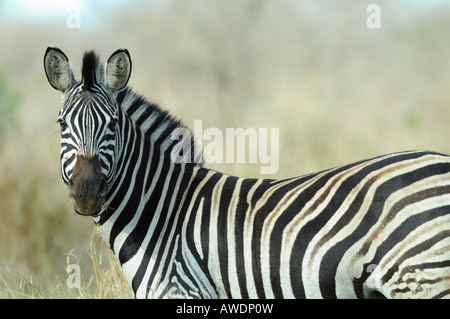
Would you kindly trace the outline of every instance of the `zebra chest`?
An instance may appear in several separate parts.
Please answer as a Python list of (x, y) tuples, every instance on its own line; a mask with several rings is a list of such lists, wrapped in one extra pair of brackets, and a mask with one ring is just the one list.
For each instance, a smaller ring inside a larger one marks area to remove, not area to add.
[(191, 252), (178, 235), (175, 238), (175, 245), (166, 246), (161, 250), (155, 250), (155, 253), (151, 255), (137, 253), (134, 257), (122, 264), (123, 271), (135, 294), (136, 298), (141, 299), (147, 298), (156, 299), (178, 299), (182, 298), (193, 299), (205, 299), (218, 298), (218, 295), (214, 287), (208, 274), (204, 272), (205, 267), (195, 254)]

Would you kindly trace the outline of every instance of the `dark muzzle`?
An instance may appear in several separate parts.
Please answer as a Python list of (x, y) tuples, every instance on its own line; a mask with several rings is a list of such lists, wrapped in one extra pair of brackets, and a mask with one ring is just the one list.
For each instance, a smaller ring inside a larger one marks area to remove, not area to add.
[(105, 201), (105, 197), (107, 192), (107, 185), (106, 180), (101, 171), (100, 161), (98, 156), (89, 157), (89, 158), (78, 155), (73, 174), (68, 184), (69, 195), (72, 201), (75, 212), (81, 215), (95, 215), (99, 214)]

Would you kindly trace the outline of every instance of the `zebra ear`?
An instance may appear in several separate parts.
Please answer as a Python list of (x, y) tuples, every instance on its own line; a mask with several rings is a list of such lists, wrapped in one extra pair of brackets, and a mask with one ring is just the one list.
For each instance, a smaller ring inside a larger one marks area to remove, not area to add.
[(128, 50), (124, 49), (120, 49), (115, 51), (108, 60), (106, 66), (106, 75), (105, 73), (107, 87), (111, 89), (114, 92), (118, 91), (124, 88), (127, 84), (131, 74), (132, 66), (131, 59)]
[(66, 55), (59, 49), (55, 47), (48, 47), (45, 53), (44, 58), (44, 67), (47, 78), (51, 86), (59, 91), (64, 92), (74, 84), (76, 83), (69, 61)]

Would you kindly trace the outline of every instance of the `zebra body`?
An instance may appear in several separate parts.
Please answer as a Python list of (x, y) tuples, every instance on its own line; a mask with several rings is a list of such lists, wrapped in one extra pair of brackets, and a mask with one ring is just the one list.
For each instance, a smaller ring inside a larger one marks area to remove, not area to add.
[(81, 83), (75, 80), (66, 57), (59, 49), (49, 47), (43, 60), (50, 85), (63, 92), (63, 107), (58, 118), (62, 128), (61, 172), (77, 213), (93, 217), (99, 231), (120, 261), (127, 279), (137, 298), (359, 298), (384, 296), (390, 298), (438, 298), (450, 296), (450, 156), (433, 152), (415, 151), (390, 154), (308, 175), (283, 180), (239, 178), (204, 168), (189, 159), (180, 164), (172, 161), (170, 155), (177, 141), (172, 140), (171, 133), (182, 124), (126, 87), (132, 63), (126, 50), (119, 50), (111, 56), (104, 70), (93, 53), (87, 53), (84, 57)]

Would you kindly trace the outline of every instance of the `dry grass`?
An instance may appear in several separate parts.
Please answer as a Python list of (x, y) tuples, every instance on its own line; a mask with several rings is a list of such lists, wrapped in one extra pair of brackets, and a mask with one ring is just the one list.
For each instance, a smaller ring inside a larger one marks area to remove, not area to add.
[[(29, 274), (21, 273), (13, 269), (6, 267), (0, 271), (0, 298), (29, 299), (58, 298), (104, 299), (127, 299), (134, 298), (133, 292), (126, 281), (119, 263), (115, 257), (110, 251), (97, 231), (94, 230), (91, 235), (89, 251), (80, 253), (71, 250), (66, 257), (66, 265), (77, 265), (80, 270), (80, 283), (79, 287), (71, 287), (67, 285), (68, 276), (55, 276), (57, 281), (54, 287), (43, 289), (37, 285)], [(82, 263), (82, 258), (87, 258), (88, 262), (86, 265)], [(72, 273), (69, 270), (68, 275)]]
[(12, 299), (39, 299), (44, 298), (39, 288), (35, 286), (32, 279), (30, 275), (19, 273), (15, 270), (8, 267), (5, 267), (0, 273), (0, 298), (3, 299), (7, 298)]
[[(42, 59), (47, 45), (57, 45), (67, 53), (78, 77), (83, 51), (94, 48), (101, 53), (104, 60), (119, 47), (129, 48), (133, 61), (132, 87), (138, 92), (167, 109), (192, 129), (194, 120), (203, 119), (203, 127), (280, 128), (280, 170), (270, 178), (295, 176), (385, 153), (409, 149), (428, 149), (449, 152), (450, 92), (450, 42), (446, 40), (450, 22), (448, 5), (416, 12), (408, 2), (377, 1), (382, 10), (382, 29), (369, 31), (365, 24), (367, 2), (356, 0), (342, 2), (330, 1), (266, 1), (262, 0), (198, 1), (173, 0), (145, 2), (139, 0), (137, 6), (105, 8), (100, 5), (82, 8), (81, 29), (68, 29), (65, 24), (68, 12), (52, 18), (36, 16), (24, 19), (5, 15), (4, 2), (0, 3), (0, 127), (0, 298), (102, 298), (130, 296), (116, 262), (94, 233), (92, 219), (78, 217), (70, 207), (67, 191), (59, 175), (59, 132), (55, 122), (60, 106), (59, 94), (50, 88), (43, 72)], [(208, 166), (235, 175), (260, 177), (258, 164), (216, 164)], [(80, 289), (67, 289), (65, 285), (67, 261), (81, 264), (82, 284)]]
[[(90, 263), (92, 266), (92, 274), (86, 277), (82, 275), (80, 288), (72, 288), (76, 294), (76, 298), (103, 299), (125, 299), (134, 298), (133, 292), (126, 281), (118, 261), (107, 246), (97, 231), (93, 231), (90, 242), (90, 249), (88, 255)], [(72, 264), (71, 253), (67, 257), (67, 265)]]

